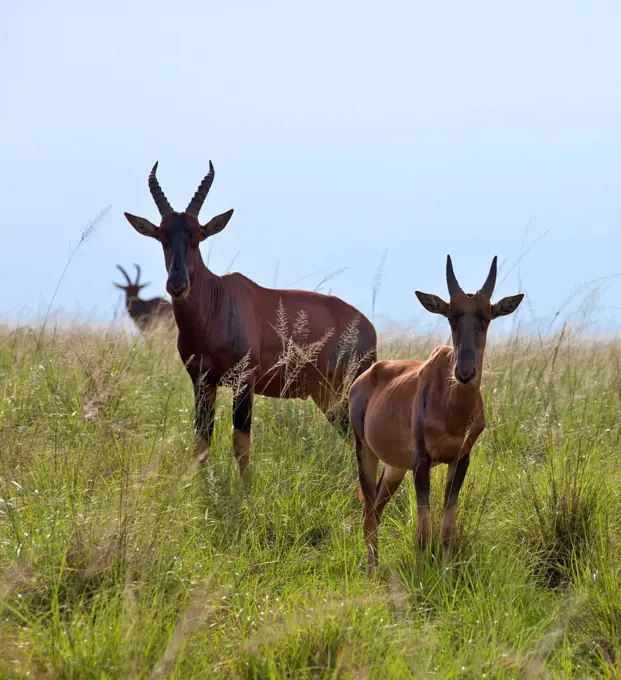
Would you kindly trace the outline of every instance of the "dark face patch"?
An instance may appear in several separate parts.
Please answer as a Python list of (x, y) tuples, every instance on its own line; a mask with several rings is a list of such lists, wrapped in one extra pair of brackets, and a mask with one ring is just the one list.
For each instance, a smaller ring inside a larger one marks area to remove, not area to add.
[(457, 380), (463, 383), (469, 382), (476, 377), (478, 359), (479, 355), (484, 349), (487, 331), (491, 315), (490, 301), (484, 296), (477, 294), (473, 295), (459, 294), (451, 298), (448, 317), (451, 328), (456, 356), (455, 367), (455, 376)]
[(166, 267), (168, 272), (167, 291), (174, 298), (183, 298), (189, 292), (191, 271), (190, 266), (191, 259), (189, 255), (191, 249), (198, 247), (200, 230), (197, 222), (183, 213), (174, 213), (164, 219), (161, 226), (161, 240), (164, 251)]

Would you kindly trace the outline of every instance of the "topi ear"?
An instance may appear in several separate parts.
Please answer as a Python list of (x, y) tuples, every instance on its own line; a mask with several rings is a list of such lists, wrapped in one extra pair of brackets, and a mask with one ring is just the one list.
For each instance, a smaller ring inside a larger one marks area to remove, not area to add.
[(135, 230), (142, 235), (151, 237), (159, 240), (159, 228), (146, 219), (141, 217), (135, 216), (128, 213), (124, 213), (125, 217)]
[(113, 282), (113, 285), (118, 288), (124, 291), (126, 290), (126, 286), (121, 284), (119, 284), (115, 282)]
[(524, 296), (523, 294), (516, 295), (503, 298), (491, 306), (491, 313), (492, 319), (511, 314), (518, 308)]
[(424, 293), (419, 291), (415, 291), (415, 294), (420, 302), (426, 310), (432, 313), (447, 316), (449, 309), (449, 304), (436, 295)]
[(232, 209), (224, 213), (213, 218), (207, 223), (201, 227), (201, 234), (200, 239), (201, 241), (210, 236), (217, 234), (225, 228), (233, 214), (234, 210)]

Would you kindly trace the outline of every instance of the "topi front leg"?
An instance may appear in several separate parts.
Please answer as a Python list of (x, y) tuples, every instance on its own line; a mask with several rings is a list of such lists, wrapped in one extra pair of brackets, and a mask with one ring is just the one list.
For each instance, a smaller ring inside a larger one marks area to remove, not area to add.
[(443, 558), (446, 559), (450, 557), (451, 545), (454, 533), (459, 494), (468, 469), (470, 458), (469, 453), (460, 459), (450, 464), (448, 472), (445, 491), (443, 515), (441, 529), (441, 535)]
[(413, 468), (417, 505), (417, 540), (421, 550), (425, 551), (428, 545), (431, 534), (430, 499), (430, 471), (431, 463), (430, 458), (426, 450), (415, 449), (413, 459)]
[(195, 402), (195, 441), (197, 454), (199, 463), (203, 463), (209, 458), (212, 438), (215, 420), (215, 408), (217, 392), (216, 386), (207, 382), (206, 376), (202, 375), (194, 382)]
[(233, 446), (234, 454), (238, 464), (240, 473), (244, 477), (247, 475), (250, 461), (252, 414), (254, 395), (254, 382), (248, 381), (241, 386), (236, 392), (233, 397)]

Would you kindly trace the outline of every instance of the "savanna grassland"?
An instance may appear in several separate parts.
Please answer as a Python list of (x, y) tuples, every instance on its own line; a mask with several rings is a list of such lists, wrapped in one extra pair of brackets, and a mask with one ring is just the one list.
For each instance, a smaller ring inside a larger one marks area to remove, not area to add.
[[(416, 678), (621, 677), (621, 341), (593, 340), (567, 329), (552, 337), (511, 337), (488, 347), (483, 385), (488, 427), (476, 445), (461, 496), (454, 559), (446, 566), (436, 557), (445, 465), (432, 470), (434, 541), (430, 554), (421, 557), (414, 545), (416, 506), (411, 474), (386, 510), (380, 529), (380, 570), (368, 579), (354, 453), (311, 402), (257, 399), (254, 416), (252, 479), (248, 488), (240, 482), (231, 449), (230, 390), (220, 390), (212, 459), (207, 469), (197, 469), (192, 448), (192, 387), (178, 356), (173, 335), (160, 332), (143, 337), (120, 331), (75, 326), (63, 329), (9, 328), (0, 333), (1, 408), (0, 507), (0, 676), (46, 678)], [(425, 358), (435, 340), (392, 335), (382, 339), (381, 357)]]

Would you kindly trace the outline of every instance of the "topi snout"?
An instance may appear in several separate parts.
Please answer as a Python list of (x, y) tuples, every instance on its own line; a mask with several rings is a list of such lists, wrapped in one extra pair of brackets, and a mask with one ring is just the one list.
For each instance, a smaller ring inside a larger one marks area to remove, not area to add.
[(458, 370), (456, 367), (455, 373), (455, 377), (460, 383), (466, 384), (470, 382), (475, 378), (476, 374), (476, 369), (462, 370)]
[(171, 297), (177, 299), (185, 297), (189, 291), (189, 281), (186, 279), (179, 279), (173, 280), (169, 279), (167, 282), (166, 288)]
[(455, 377), (461, 383), (466, 384), (470, 382), (476, 375), (477, 368), (475, 351), (470, 347), (466, 346), (457, 348), (457, 358), (454, 371)]

